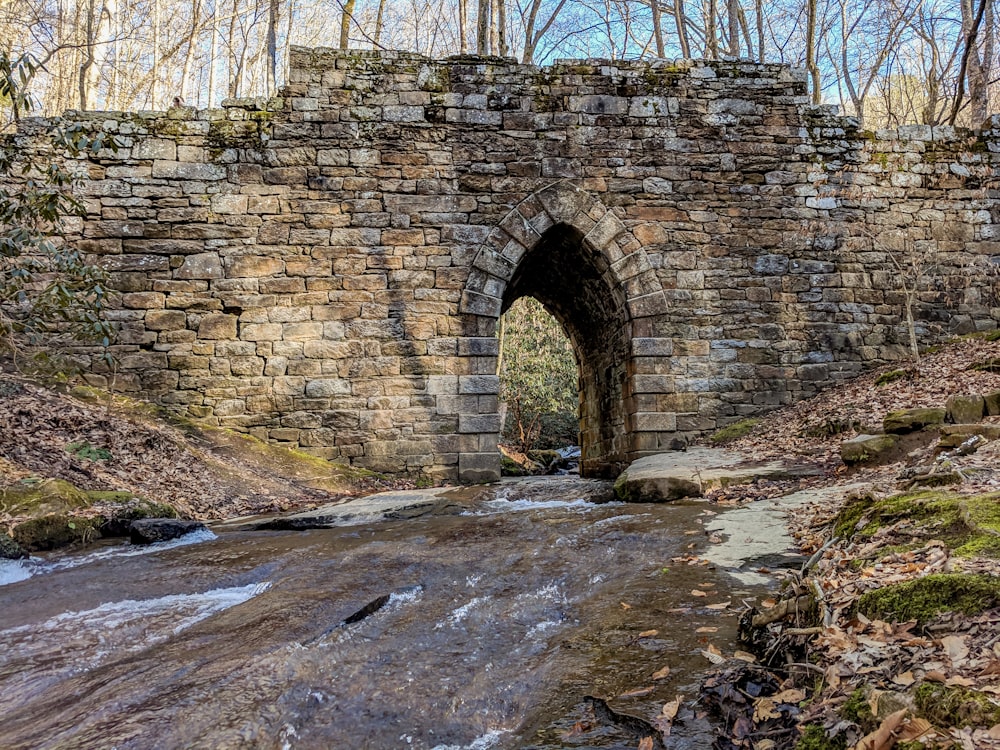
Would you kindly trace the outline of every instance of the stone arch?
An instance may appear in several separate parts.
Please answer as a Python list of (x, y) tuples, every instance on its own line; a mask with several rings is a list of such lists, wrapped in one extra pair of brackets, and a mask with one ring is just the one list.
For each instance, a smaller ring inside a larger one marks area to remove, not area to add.
[[(485, 396), (497, 396), (499, 380), (495, 377), (496, 329), (498, 318), (519, 296), (534, 296), (560, 321), (572, 342), (580, 370), (582, 474), (591, 476), (614, 475), (641, 450), (637, 434), (647, 428), (638, 397), (648, 388), (642, 382), (641, 364), (637, 362), (651, 347), (669, 355), (669, 340), (656, 338), (656, 319), (666, 311), (666, 300), (658, 277), (641, 245), (614, 212), (588, 192), (569, 182), (558, 182), (526, 197), (494, 228), (476, 254), (460, 305), (467, 335), (459, 353), (472, 358), (465, 369)], [(460, 476), (474, 478), (469, 470), (495, 459), (500, 419), (493, 420), (494, 431), (479, 433), (480, 455), (460, 455)], [(656, 426), (673, 430), (673, 425)]]

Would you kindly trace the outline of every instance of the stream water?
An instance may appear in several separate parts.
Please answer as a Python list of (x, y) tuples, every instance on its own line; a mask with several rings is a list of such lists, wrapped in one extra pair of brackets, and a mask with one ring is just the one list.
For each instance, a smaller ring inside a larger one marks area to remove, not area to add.
[[(635, 748), (639, 740), (615, 724), (588, 723), (587, 694), (605, 698), (618, 710), (650, 718), (679, 693), (693, 699), (707, 661), (700, 652), (710, 643), (731, 653), (737, 618), (714, 605), (748, 596), (728, 574), (670, 559), (692, 554), (704, 541), (705, 504), (644, 505), (594, 504), (578, 499), (572, 482), (561, 480), (547, 497), (522, 498), (514, 484), (505, 487), (499, 499), (471, 503), (465, 513), (301, 531), (218, 530), (149, 549), (119, 545), (0, 571), (0, 661), (0, 748), (436, 748)], [(708, 748), (715, 734), (711, 723), (689, 711), (681, 714), (667, 747)], [(669, 664), (670, 676), (654, 682), (652, 673)], [(643, 686), (654, 688), (640, 697), (619, 697)]]

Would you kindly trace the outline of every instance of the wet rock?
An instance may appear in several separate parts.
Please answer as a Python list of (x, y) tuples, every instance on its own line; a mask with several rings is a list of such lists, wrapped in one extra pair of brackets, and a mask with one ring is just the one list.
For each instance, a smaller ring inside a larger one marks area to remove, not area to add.
[(983, 396), (977, 394), (973, 395), (953, 395), (949, 397), (946, 403), (947, 417), (948, 421), (958, 424), (976, 423), (982, 419), (986, 410), (986, 404)]
[(894, 448), (898, 439), (893, 435), (873, 435), (863, 434), (841, 443), (840, 450), (841, 460), (848, 465), (877, 461), (888, 452)]
[(14, 560), (27, 558), (29, 555), (15, 540), (5, 533), (0, 532), (0, 559), (7, 559)]
[(886, 415), (883, 421), (883, 429), (885, 433), (894, 434), (905, 434), (917, 431), (929, 426), (941, 424), (945, 421), (946, 409), (936, 408), (914, 408), (895, 411)]
[(141, 519), (132, 521), (130, 528), (130, 540), (132, 544), (145, 545), (175, 539), (192, 532), (206, 528), (202, 522), (164, 518), (155, 518), (153, 519)]
[(86, 545), (100, 536), (98, 528), (103, 521), (102, 517), (86, 518), (57, 514), (50, 514), (31, 519), (15, 526), (12, 532), (12, 536), (15, 542), (28, 552), (52, 550), (73, 545)]

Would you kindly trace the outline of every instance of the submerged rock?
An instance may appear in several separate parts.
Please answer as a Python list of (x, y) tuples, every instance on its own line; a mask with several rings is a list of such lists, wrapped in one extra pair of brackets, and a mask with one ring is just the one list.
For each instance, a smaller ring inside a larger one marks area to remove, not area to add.
[(151, 519), (141, 519), (132, 521), (130, 528), (130, 541), (134, 544), (145, 545), (174, 539), (195, 531), (206, 529), (202, 522), (164, 518), (153, 518)]

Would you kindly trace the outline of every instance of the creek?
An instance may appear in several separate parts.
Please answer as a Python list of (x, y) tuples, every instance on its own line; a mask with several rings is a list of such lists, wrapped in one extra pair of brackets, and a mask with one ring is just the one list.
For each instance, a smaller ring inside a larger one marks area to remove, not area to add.
[[(677, 561), (703, 547), (710, 506), (700, 501), (667, 505), (594, 504), (581, 499), (584, 480), (559, 478), (544, 492), (520, 492), (517, 482), (466, 503), (463, 512), (296, 531), (264, 531), (226, 526), (153, 547), (110, 546), (0, 571), (0, 660), (0, 748), (351, 748), (441, 750), (504, 748), (635, 748), (639, 740), (614, 723), (590, 722), (587, 695), (607, 698), (616, 709), (650, 719), (677, 694), (693, 699), (708, 663), (701, 652), (711, 643), (727, 654), (735, 648), (736, 615), (716, 606), (728, 601), (735, 607), (754, 593), (723, 571)], [(716, 730), (706, 717), (687, 709), (681, 713), (666, 746), (673, 748), (709, 748)], [(644, 686), (653, 689), (638, 697), (619, 697)], [(670, 665), (666, 679), (652, 680), (653, 672)]]

